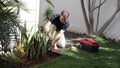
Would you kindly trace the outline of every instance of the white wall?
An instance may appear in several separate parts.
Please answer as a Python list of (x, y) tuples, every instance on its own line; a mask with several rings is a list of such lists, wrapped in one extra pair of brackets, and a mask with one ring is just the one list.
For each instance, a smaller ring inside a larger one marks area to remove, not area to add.
[[(104, 4), (101, 9), (101, 11), (100, 15), (101, 13), (100, 18), (100, 22), (99, 27), (101, 27), (105, 22), (107, 20), (112, 16), (116, 8), (117, 4), (117, 0), (108, 0), (107, 3)], [(114, 40), (119, 41), (120, 39), (120, 30), (119, 32), (120, 26), (120, 22), (119, 24), (120, 20), (119, 17), (120, 19), (120, 11), (118, 14), (112, 22), (105, 31), (104, 34), (107, 38), (116, 39)]]
[[(68, 29), (69, 31), (73, 31), (78, 33), (79, 32), (85, 33), (86, 31), (86, 30), (83, 17), (82, 18), (82, 14), (80, 4), (80, 0), (52, 0), (53, 3), (55, 7), (54, 8), (54, 13), (59, 13), (63, 10), (68, 10), (70, 14), (69, 21), (70, 19), (70, 25)], [(45, 0), (41, 0), (41, 10), (40, 8), (41, 12), (40, 11), (41, 15), (43, 15), (45, 8), (46, 5), (47, 7), (47, 2), (46, 4)], [(43, 24), (43, 20), (42, 22), (43, 17), (41, 16), (40, 20), (41, 18), (41, 22), (39, 22)]]
[[(78, 33), (85, 33), (87, 32), (85, 24), (83, 17), (80, 1), (81, 0), (52, 0), (53, 3), (55, 7), (54, 8), (54, 13), (59, 13), (63, 10), (68, 10), (70, 14), (69, 21), (70, 19), (70, 25), (68, 29), (70, 31)], [(43, 20), (44, 17), (43, 16), (44, 11), (47, 6), (47, 2), (46, 4), (45, 0), (32, 0), (26, 1), (28, 0), (21, 0), (27, 3), (26, 4), (30, 11), (30, 13), (28, 13), (21, 11), (21, 20), (24, 20), (22, 21), (26, 20), (28, 22), (28, 26), (32, 26), (34, 24), (38, 24), (38, 22), (42, 25), (46, 24), (45, 23)], [(100, 14), (99, 27), (98, 29), (104, 24), (106, 20), (108, 20), (115, 10), (117, 3), (116, 5), (117, 0), (107, 0), (107, 1), (101, 8)], [(113, 21), (111, 25), (105, 30), (104, 34), (107, 38), (116, 39), (116, 41), (120, 40), (120, 30), (119, 32), (120, 26), (120, 18), (119, 20), (120, 16), (120, 12)], [(97, 11), (93, 12), (95, 13), (95, 19), (96, 17)], [(94, 28), (96, 28), (95, 25)], [(95, 22), (96, 24), (96, 19)], [(105, 0), (101, 0), (103, 1)], [(40, 7), (39, 6), (40, 4)], [(40, 9), (40, 12), (39, 10)]]
[[(25, 22), (26, 21), (27, 28), (29, 31), (31, 27), (36, 25), (36, 27), (39, 21), (39, 8), (40, 0), (21, 0), (25, 5), (27, 8), (29, 12), (28, 12), (21, 10), (20, 13), (20, 18), (22, 22)], [(36, 28), (32, 28), (36, 30), (38, 29)]]

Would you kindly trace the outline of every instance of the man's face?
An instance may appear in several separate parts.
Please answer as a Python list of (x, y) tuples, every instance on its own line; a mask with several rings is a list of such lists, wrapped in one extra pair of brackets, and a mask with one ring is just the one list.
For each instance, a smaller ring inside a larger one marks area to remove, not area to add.
[(64, 23), (67, 18), (67, 16), (65, 15), (60, 15), (60, 22), (63, 23)]

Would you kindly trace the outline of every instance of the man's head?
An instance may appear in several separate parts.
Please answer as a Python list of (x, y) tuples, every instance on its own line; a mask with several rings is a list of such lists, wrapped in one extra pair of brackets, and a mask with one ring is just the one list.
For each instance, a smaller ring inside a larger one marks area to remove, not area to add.
[(61, 11), (60, 20), (62, 24), (69, 16), (69, 13), (65, 10)]

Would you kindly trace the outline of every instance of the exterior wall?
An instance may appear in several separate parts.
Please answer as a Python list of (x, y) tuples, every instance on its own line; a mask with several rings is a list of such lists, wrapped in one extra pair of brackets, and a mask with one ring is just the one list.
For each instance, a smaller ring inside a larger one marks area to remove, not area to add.
[[(101, 14), (100, 12), (101, 15), (100, 16), (99, 27), (101, 27), (106, 21), (107, 20), (112, 16), (116, 8), (117, 4), (117, 0), (108, 0), (107, 3), (104, 4), (101, 9)], [(117, 41), (119, 41), (120, 39), (120, 30), (119, 32), (120, 26), (120, 22), (119, 24), (120, 20), (119, 17), (120, 19), (120, 11), (115, 18), (105, 31), (104, 34), (107, 38), (114, 39)]]
[[(81, 6), (80, 8), (81, 4), (80, 6), (80, 0), (52, 0), (52, 1), (54, 5), (55, 6), (53, 10), (54, 10), (54, 13), (59, 13), (63, 10), (65, 10), (69, 11), (70, 15), (69, 19), (70, 21), (70, 25), (68, 29), (70, 31), (78, 33), (86, 33), (86, 30), (83, 17), (82, 15)], [(44, 7), (48, 5), (46, 4), (45, 0), (41, 0), (41, 10), (40, 8), (41, 12), (40, 11), (41, 15), (43, 15), (45, 8)], [(41, 22), (39, 23), (43, 24), (42, 18), (43, 20), (43, 16), (41, 16), (40, 20), (41, 18)]]
[[(30, 1), (26, 0), (21, 0), (25, 5), (28, 10), (28, 12), (27, 12), (23, 10), (20, 11), (20, 18), (22, 22), (26, 22), (27, 29), (30, 30), (32, 26), (37, 26), (37, 25), (39, 21), (39, 6), (40, 0), (28, 0)], [(37, 30), (37, 27), (33, 27), (33, 29)]]
[[(70, 15), (69, 19), (70, 21), (70, 25), (68, 29), (68, 31), (74, 32), (77, 33), (85, 33), (87, 32), (83, 17), (80, 1), (81, 0), (52, 0), (52, 1), (54, 5), (55, 6), (53, 10), (54, 10), (54, 13), (59, 13), (64, 9), (69, 11)], [(21, 18), (22, 20), (26, 20), (29, 24), (27, 25), (30, 26), (36, 23), (37, 25), (38, 23), (38, 22), (42, 25), (44, 26), (45, 22), (43, 21), (44, 17), (43, 14), (46, 7), (47, 7), (47, 2), (46, 4), (45, 0), (29, 0), (31, 1), (22, 0), (26, 2), (29, 9), (30, 9), (30, 13), (26, 13), (22, 11), (21, 12)], [(105, 22), (106, 21), (110, 18), (110, 15), (111, 17), (114, 11), (115, 11), (116, 7), (117, 3), (116, 5), (117, 0), (107, 0), (107, 2), (101, 7), (100, 16), (99, 25), (98, 30)], [(120, 30), (119, 32), (120, 26), (119, 28), (120, 24), (120, 18), (119, 20), (120, 16), (120, 12), (112, 22), (112, 24), (110, 24), (110, 26), (105, 30), (104, 35), (108, 38), (115, 39), (116, 41), (120, 40)], [(95, 13), (95, 17), (93, 18), (98, 18), (97, 17), (97, 11), (93, 12)], [(40, 6), (39, 8), (39, 4), (40, 2)], [(96, 23), (96, 19), (95, 19), (95, 23)], [(95, 29), (96, 29), (95, 25), (94, 28)], [(105, 0), (101, 0), (103, 1)], [(86, 2), (85, 4), (87, 4)], [(39, 10), (40, 8), (40, 12)]]

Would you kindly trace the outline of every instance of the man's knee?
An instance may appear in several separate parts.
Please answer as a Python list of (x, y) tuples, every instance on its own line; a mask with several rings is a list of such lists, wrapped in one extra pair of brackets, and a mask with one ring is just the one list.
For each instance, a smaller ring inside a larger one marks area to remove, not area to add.
[(64, 48), (65, 46), (65, 41), (59, 41), (58, 43), (57, 41), (57, 46), (61, 48)]

